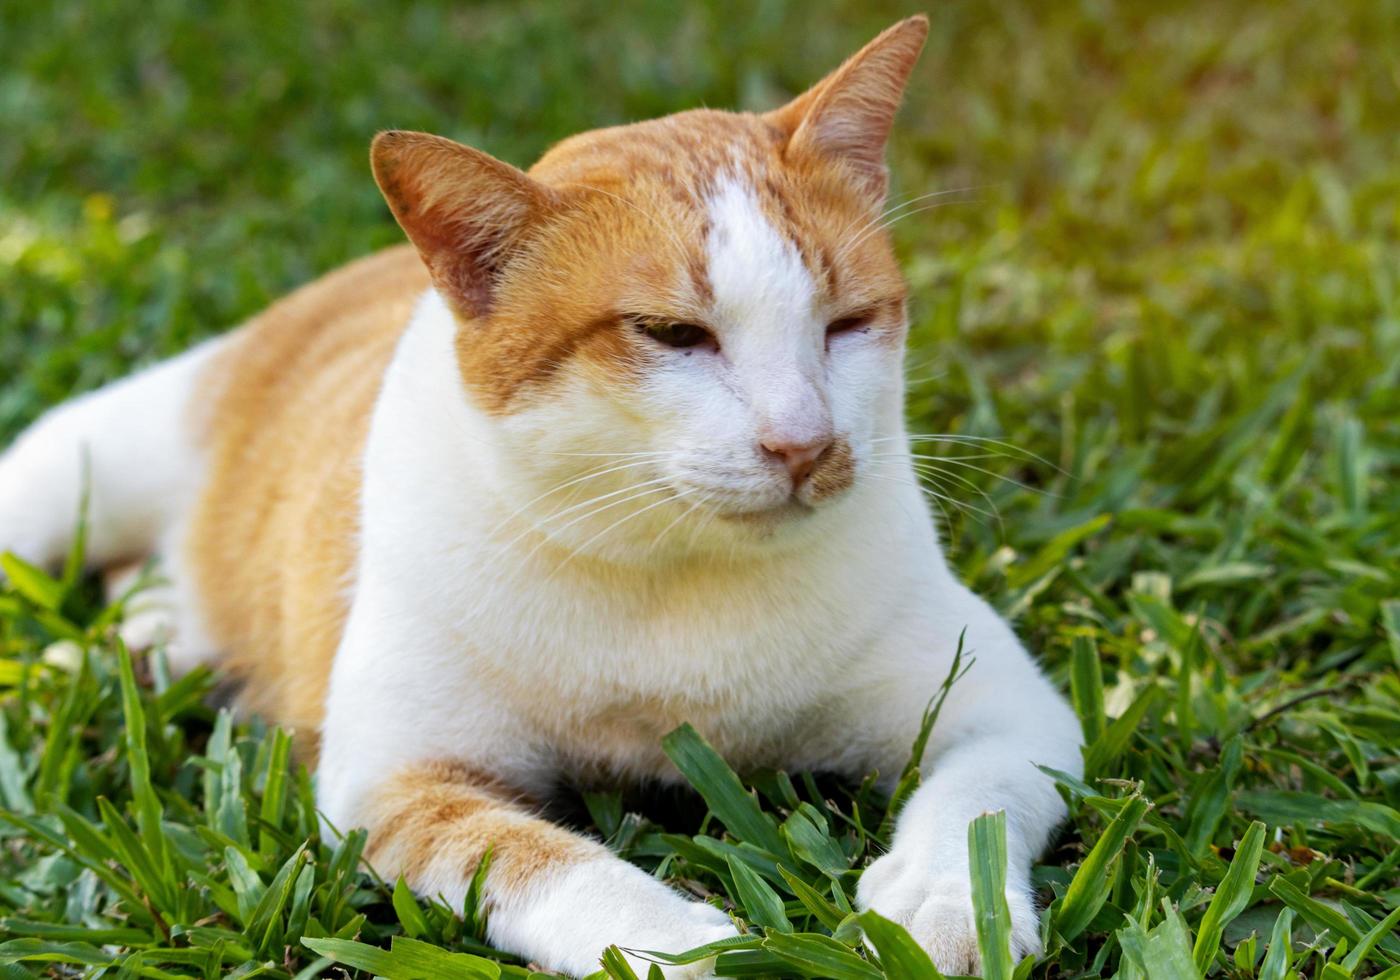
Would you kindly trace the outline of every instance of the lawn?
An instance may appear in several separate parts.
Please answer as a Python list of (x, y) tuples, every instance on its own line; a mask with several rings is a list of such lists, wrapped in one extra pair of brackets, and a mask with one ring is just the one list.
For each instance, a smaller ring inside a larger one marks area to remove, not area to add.
[[(911, 431), (985, 438), (986, 458), (926, 473), (953, 563), (1008, 616), (1077, 706), (1088, 745), (1084, 780), (1061, 779), (1072, 817), (1037, 868), (1047, 953), (1034, 964), (991, 963), (998, 977), (1400, 977), (1400, 200), (1400, 5), (1385, 3), (1081, 3), (1039, 5), (941, 3), (890, 154), (897, 200), (953, 189), (933, 210), (914, 204), (893, 229), (912, 286)], [(367, 140), (387, 126), (438, 131), (523, 165), (567, 133), (696, 106), (766, 108), (795, 93), (909, 7), (892, 3), (585, 4), (50, 2), (0, 5), (0, 444), (45, 407), (230, 326), (314, 275), (400, 237), (367, 172)], [(112, 638), (113, 609), (76, 567), (50, 581), (12, 565), (0, 609), (0, 976), (306, 976), (357, 968), (393, 978), (525, 976), (527, 967), (486, 947), (479, 909), (445, 910), (358, 870), (358, 835), (334, 846), (318, 837), (308, 775), (290, 762), (288, 736), (209, 707), (214, 676), (170, 678), (159, 657), (129, 659)], [(871, 789), (798, 774), (742, 773), (748, 791), (685, 730), (669, 746), (700, 795), (657, 800), (588, 795), (575, 809), (623, 855), (730, 909), (754, 938), (718, 961), (726, 974), (901, 979), (929, 974), (897, 931), (847, 916), (859, 870), (887, 837), (886, 801)], [(976, 828), (994, 855), (994, 821)], [(990, 907), (988, 951), (1001, 932)]]

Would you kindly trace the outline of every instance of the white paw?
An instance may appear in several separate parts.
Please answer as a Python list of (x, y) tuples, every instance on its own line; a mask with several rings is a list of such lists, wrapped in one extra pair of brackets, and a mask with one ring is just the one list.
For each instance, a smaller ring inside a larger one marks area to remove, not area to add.
[[(696, 902), (685, 902), (683, 911), (670, 922), (618, 941), (617, 945), (624, 948), (624, 956), (640, 978), (646, 978), (653, 961), (627, 950), (660, 952), (678, 954), (708, 943), (738, 935), (736, 928), (725, 913), (712, 906)], [(667, 980), (698, 980), (713, 977), (714, 959), (709, 958), (696, 963), (677, 966), (658, 963)]]
[[(906, 927), (917, 942), (929, 953), (936, 967), (945, 974), (981, 974), (981, 967), (970, 882), (960, 877), (937, 875), (922, 862), (909, 859), (894, 851), (874, 861), (863, 873), (857, 888), (857, 907), (873, 910), (882, 916)], [(1006, 895), (1012, 919), (1012, 959), (1039, 952), (1038, 919), (1029, 892), (1009, 887)]]
[[(693, 901), (637, 868), (609, 855), (603, 858), (578, 864), (513, 897), (498, 896), (498, 904), (488, 919), (488, 937), (495, 946), (517, 953), (525, 959), (572, 976), (585, 976), (598, 970), (603, 952), (610, 945), (618, 946), (638, 977), (645, 978), (652, 964), (641, 952), (679, 954), (738, 933), (730, 918), (719, 908)], [(713, 975), (714, 958), (678, 967), (658, 964), (667, 980), (695, 980)]]

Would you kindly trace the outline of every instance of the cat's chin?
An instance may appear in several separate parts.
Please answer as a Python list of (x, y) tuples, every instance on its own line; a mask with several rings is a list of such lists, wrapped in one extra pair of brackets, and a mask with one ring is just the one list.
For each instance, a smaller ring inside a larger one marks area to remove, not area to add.
[(751, 527), (762, 530), (770, 530), (785, 524), (802, 520), (816, 512), (814, 507), (793, 497), (775, 506), (756, 509), (734, 510), (719, 511), (720, 519), (730, 523)]

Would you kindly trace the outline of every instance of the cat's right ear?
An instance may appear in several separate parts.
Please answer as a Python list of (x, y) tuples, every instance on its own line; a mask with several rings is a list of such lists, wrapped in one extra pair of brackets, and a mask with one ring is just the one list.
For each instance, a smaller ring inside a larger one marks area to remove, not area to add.
[(370, 149), (373, 174), (394, 216), (421, 255), (438, 290), (460, 316), (473, 319), (489, 313), (496, 279), (511, 251), (553, 207), (552, 192), (521, 171), (482, 152), (441, 137), (416, 132), (388, 131), (377, 134)]

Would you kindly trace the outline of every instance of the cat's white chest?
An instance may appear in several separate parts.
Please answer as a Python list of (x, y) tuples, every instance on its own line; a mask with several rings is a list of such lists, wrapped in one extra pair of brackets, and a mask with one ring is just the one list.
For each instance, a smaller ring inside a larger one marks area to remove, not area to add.
[(427, 303), (402, 340), (377, 406), (365, 455), (359, 566), (350, 620), (333, 670), (325, 743), (346, 746), (335, 796), (353, 797), (365, 767), (436, 757), (490, 759), (528, 781), (546, 773), (663, 776), (670, 771), (659, 745), (662, 734), (691, 721), (730, 759), (743, 767), (808, 765), (841, 754), (829, 713), (885, 644), (892, 621), (937, 564), (937, 546), (926, 518), (890, 492), (853, 495), (818, 514), (803, 547), (763, 555), (713, 556), (686, 565), (598, 568), (555, 565), (500, 524), (534, 489), (515, 491), (490, 450), (492, 423), (468, 409), (452, 355), (452, 326)]
[(758, 764), (780, 764), (797, 750), (812, 709), (839, 689), (879, 637), (885, 612), (875, 596), (864, 604), (839, 599), (839, 588), (799, 590), (797, 571), (769, 570), (751, 575), (735, 574), (731, 588), (716, 590), (706, 582), (590, 581), (587, 577), (529, 582), (506, 574), (470, 590), (455, 634), (464, 649), (459, 682), (481, 696), (484, 686), (499, 703), (509, 704), (570, 763), (636, 776), (660, 775), (666, 770), (659, 746), (661, 736), (683, 722), (696, 723), (729, 757)]

